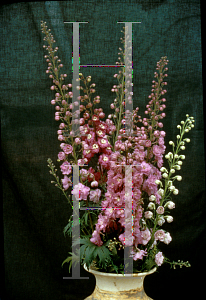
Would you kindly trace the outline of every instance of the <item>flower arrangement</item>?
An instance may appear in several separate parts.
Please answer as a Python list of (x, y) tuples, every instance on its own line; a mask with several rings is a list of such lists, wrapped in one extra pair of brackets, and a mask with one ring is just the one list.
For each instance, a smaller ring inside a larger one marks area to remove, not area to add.
[[(143, 119), (140, 115), (138, 107), (132, 111), (133, 129), (133, 134), (129, 135), (125, 130), (125, 93), (127, 86), (124, 66), (121, 67), (119, 73), (114, 75), (118, 83), (114, 85), (112, 91), (117, 95), (110, 107), (114, 112), (105, 119), (105, 113), (99, 105), (101, 96), (95, 95), (95, 84), (91, 80), (91, 76), (84, 77), (83, 73), (79, 73), (80, 104), (80, 136), (76, 136), (72, 130), (72, 110), (75, 103), (72, 99), (72, 84), (63, 83), (68, 74), (60, 74), (60, 70), (63, 66), (56, 53), (59, 47), (54, 47), (55, 40), (43, 20), (41, 24), (44, 39), (47, 44), (43, 46), (49, 52), (45, 56), (48, 66), (46, 72), (53, 81), (51, 88), (55, 93), (55, 98), (50, 102), (56, 106), (55, 120), (60, 122), (59, 126), (58, 135), (61, 150), (57, 156), (60, 163), (61, 179), (57, 174), (57, 170), (51, 159), (47, 159), (51, 174), (55, 177), (54, 183), (63, 193), (72, 207), (71, 194), (80, 200), (80, 205), (86, 209), (80, 212), (80, 254), (69, 252), (70, 256), (64, 261), (69, 263), (71, 268), (72, 263), (79, 259), (82, 264), (86, 263), (87, 267), (92, 266), (100, 271), (122, 273), (124, 272), (124, 248), (129, 245), (131, 249), (130, 255), (133, 259), (133, 272), (148, 271), (165, 263), (169, 263), (172, 267), (181, 266), (190, 267), (189, 262), (171, 262), (161, 251), (161, 242), (168, 245), (172, 240), (171, 234), (163, 229), (164, 222), (170, 223), (174, 220), (169, 212), (176, 207), (171, 198), (179, 193), (173, 182), (181, 181), (182, 177), (175, 173), (181, 169), (185, 155), (179, 153), (185, 150), (185, 144), (191, 141), (183, 136), (194, 127), (194, 118), (186, 114), (186, 120), (180, 122), (176, 143), (170, 140), (169, 144), (173, 150), (165, 155), (166, 147), (164, 141), (166, 133), (162, 129), (163, 125), (161, 121), (166, 115), (164, 111), (165, 107), (166, 82), (168, 67), (167, 57), (163, 57), (158, 61), (150, 95)], [(80, 169), (79, 184), (73, 186), (72, 179), (72, 165), (78, 165)], [(123, 47), (119, 48), (120, 52), (117, 64), (123, 64), (125, 52), (125, 38), (122, 38)], [(71, 216), (64, 230), (65, 234), (72, 235), (73, 220)], [(125, 222), (132, 227), (132, 236), (125, 240)], [(132, 209), (132, 219), (125, 216), (126, 205)], [(125, 192), (128, 185), (132, 188), (132, 196)], [(163, 164), (165, 156), (168, 163), (167, 169)], [(129, 171), (125, 174), (125, 166), (132, 166)]]

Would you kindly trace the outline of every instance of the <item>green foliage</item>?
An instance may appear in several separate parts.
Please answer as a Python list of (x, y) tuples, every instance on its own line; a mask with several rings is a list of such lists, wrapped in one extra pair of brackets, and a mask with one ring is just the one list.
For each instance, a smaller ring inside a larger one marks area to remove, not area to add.
[(86, 265), (88, 269), (93, 262), (99, 263), (98, 264), (98, 269), (100, 268), (99, 267), (104, 269), (107, 268), (108, 263), (111, 263), (111, 254), (107, 247), (107, 244), (100, 246), (98, 246), (94, 244), (90, 241), (90, 237), (86, 236), (88, 237), (82, 238), (79, 241), (78, 239), (72, 244), (75, 248), (79, 243), (81, 244), (80, 249), (80, 251), (75, 254), (71, 252), (69, 252), (70, 256), (65, 259), (62, 265), (66, 264), (64, 263), (69, 263), (69, 273), (73, 263), (81, 262), (81, 264), (86, 264)]
[(73, 263), (75, 265), (78, 263), (80, 263), (80, 259), (78, 258), (80, 258), (79, 251), (77, 251), (77, 254), (70, 252), (69, 251), (70, 256), (69, 256), (63, 261), (62, 266), (62, 268), (65, 263), (69, 263), (69, 273), (70, 271)]
[(86, 265), (89, 269), (89, 267), (93, 261), (98, 261), (98, 263), (101, 267), (105, 268), (107, 265), (108, 261), (111, 261), (111, 254), (109, 250), (108, 249), (106, 244), (101, 246), (94, 245), (89, 239), (90, 238), (84, 238), (80, 240), (82, 245), (80, 248), (80, 257), (82, 262), (86, 263)]

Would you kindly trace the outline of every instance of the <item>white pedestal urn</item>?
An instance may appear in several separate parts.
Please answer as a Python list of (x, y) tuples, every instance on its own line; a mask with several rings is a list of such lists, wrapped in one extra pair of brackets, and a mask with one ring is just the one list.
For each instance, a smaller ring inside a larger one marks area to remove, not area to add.
[(149, 297), (145, 293), (143, 284), (145, 276), (146, 276), (155, 272), (157, 268), (154, 268), (148, 272), (140, 273), (135, 273), (130, 276), (125, 276), (121, 274), (109, 273), (100, 272), (95, 270), (89, 269), (84, 265), (84, 269), (94, 275), (96, 279), (96, 285), (94, 290), (92, 294), (84, 299), (87, 300), (127, 300), (125, 299), (134, 300), (153, 300)]

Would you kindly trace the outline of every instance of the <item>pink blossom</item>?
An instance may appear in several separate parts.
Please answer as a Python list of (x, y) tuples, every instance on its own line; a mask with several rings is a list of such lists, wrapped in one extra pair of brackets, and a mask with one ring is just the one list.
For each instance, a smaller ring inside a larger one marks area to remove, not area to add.
[(64, 174), (64, 179), (61, 180), (63, 185), (64, 190), (67, 190), (71, 185), (72, 187), (72, 183), (70, 178), (69, 178), (65, 175)]
[(153, 148), (153, 153), (155, 156), (159, 156), (163, 154), (164, 153), (164, 149), (161, 147), (157, 145), (154, 145)]
[(87, 164), (88, 160), (87, 158), (83, 158), (78, 160), (78, 165), (81, 166), (85, 166), (83, 165)]
[(168, 232), (166, 233), (165, 234), (164, 243), (168, 245), (172, 240), (172, 238), (169, 232)]
[(156, 211), (158, 214), (164, 214), (164, 207), (163, 206), (159, 206)]
[(109, 143), (107, 139), (105, 138), (98, 138), (98, 143), (101, 148), (105, 148), (109, 146)]
[(93, 234), (92, 232), (92, 238), (90, 240), (91, 242), (99, 246), (101, 246), (103, 243), (100, 237), (100, 235), (98, 231), (97, 230), (94, 230)]
[(162, 230), (158, 230), (156, 231), (154, 237), (155, 235), (155, 240), (158, 240), (163, 242), (165, 237), (165, 232)]
[(95, 189), (97, 190), (90, 190), (90, 196), (89, 197), (91, 202), (92, 200), (94, 203), (98, 203), (101, 195), (101, 190), (99, 189)]
[(163, 256), (162, 252), (158, 252), (155, 256), (155, 264), (156, 262), (157, 266), (161, 266), (164, 260), (164, 256)]
[(96, 143), (95, 143), (91, 146), (90, 150), (91, 148), (92, 153), (98, 153), (100, 148), (99, 149), (99, 145)]
[(124, 246), (125, 244), (125, 233), (119, 235), (119, 239)]
[(63, 149), (63, 151), (67, 154), (68, 154), (72, 153), (73, 149), (73, 147), (71, 145), (67, 144), (66, 143)]
[(72, 167), (68, 161), (67, 161), (63, 162), (63, 163), (60, 167), (61, 171), (63, 175), (69, 175), (72, 171)]
[(147, 251), (142, 250), (138, 249), (138, 252), (135, 253), (133, 257), (133, 260), (137, 261), (135, 260), (139, 259), (143, 259), (143, 256), (147, 256)]
[(59, 160), (63, 160), (66, 159), (66, 156), (64, 152), (59, 152), (58, 157)]
[(83, 151), (83, 156), (88, 159), (89, 159), (94, 156), (94, 153), (89, 149), (87, 149)]
[(146, 211), (144, 214), (145, 218), (147, 219), (151, 219), (153, 217), (153, 213), (150, 211)]
[(81, 143), (81, 139), (79, 138), (75, 138), (75, 142), (76, 144), (80, 144)]
[(158, 189), (157, 186), (157, 184), (155, 182), (157, 178), (157, 177), (153, 175), (149, 175), (148, 179), (145, 180), (143, 186), (143, 190), (147, 192), (150, 197), (151, 195), (156, 193)]
[(142, 170), (140, 171), (144, 174), (148, 176), (150, 172), (151, 168), (151, 166), (147, 163), (144, 161), (141, 163)]
[(88, 171), (87, 170), (82, 168), (80, 171), (81, 178), (84, 182), (86, 180), (88, 175)]
[(105, 167), (108, 167), (109, 165), (109, 159), (108, 155), (104, 154), (103, 154), (99, 156), (99, 163)]
[(164, 145), (164, 138), (162, 137), (160, 137), (158, 141), (159, 145), (162, 146)]
[(86, 186), (81, 183), (80, 183), (76, 185), (75, 185), (72, 191), (71, 192), (75, 197), (77, 199), (83, 200), (87, 200), (87, 197), (89, 193), (90, 189), (90, 188)]
[(151, 234), (149, 229), (148, 228), (143, 231), (141, 231), (142, 237), (143, 241), (142, 239), (142, 244), (145, 245), (149, 242), (151, 238)]
[(145, 143), (145, 147), (151, 147), (151, 141), (150, 140), (146, 140)]

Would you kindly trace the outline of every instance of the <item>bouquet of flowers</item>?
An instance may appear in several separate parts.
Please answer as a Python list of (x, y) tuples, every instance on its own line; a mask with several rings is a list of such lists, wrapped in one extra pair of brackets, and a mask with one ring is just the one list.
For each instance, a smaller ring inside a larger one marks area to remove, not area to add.
[[(164, 111), (165, 107), (166, 82), (168, 67), (167, 57), (162, 57), (157, 63), (149, 101), (146, 107), (144, 119), (139, 114), (139, 108), (134, 109), (129, 119), (132, 123), (132, 135), (125, 130), (125, 123), (129, 121), (125, 116), (125, 94), (128, 84), (125, 80), (125, 66), (119, 67), (120, 71), (113, 76), (118, 81), (112, 90), (115, 94), (115, 100), (109, 105), (114, 112), (106, 118), (103, 110), (100, 106), (100, 96), (95, 95), (95, 84), (91, 80), (91, 76), (84, 77), (83, 73), (79, 73), (79, 83), (80, 97), (76, 100), (81, 102), (79, 116), (80, 136), (76, 136), (72, 129), (73, 108), (75, 104), (72, 91), (72, 84), (63, 83), (68, 74), (60, 74), (60, 70), (63, 66), (57, 55), (58, 47), (54, 47), (55, 40), (43, 20), (41, 24), (44, 39), (47, 44), (43, 46), (49, 52), (45, 56), (48, 66), (46, 72), (53, 81), (51, 88), (55, 93), (55, 98), (50, 102), (56, 106), (55, 120), (60, 122), (59, 126), (58, 135), (61, 150), (58, 154), (58, 160), (60, 164), (61, 178), (57, 174), (57, 170), (51, 159), (47, 159), (51, 174), (55, 177), (54, 183), (63, 193), (72, 206), (71, 196), (73, 195), (85, 209), (80, 211), (80, 253), (69, 252), (70, 256), (65, 261), (71, 265), (79, 258), (81, 263), (101, 271), (124, 273), (124, 248), (130, 247), (129, 257), (133, 259), (133, 272), (148, 271), (155, 267), (161, 266), (165, 261), (175, 268), (177, 265), (189, 267), (189, 262), (170, 262), (160, 249), (161, 243), (168, 244), (173, 240), (170, 233), (164, 230), (164, 222), (170, 223), (174, 220), (169, 212), (176, 207), (171, 197), (180, 193), (173, 183), (179, 181), (183, 178), (175, 173), (181, 169), (185, 155), (179, 153), (185, 150), (186, 143), (190, 142), (190, 138), (185, 138), (185, 133), (189, 132), (194, 126), (194, 118), (186, 114), (186, 120), (181, 122), (177, 127), (179, 131), (176, 142), (169, 141), (172, 150), (165, 155), (166, 147), (164, 141), (166, 133), (162, 129), (163, 125), (161, 121), (166, 115)], [(74, 164), (80, 167), (79, 183), (73, 186), (72, 177)], [(125, 37), (123, 37), (118, 60), (117, 64), (123, 65), (125, 53)], [(73, 220), (71, 216), (63, 232), (72, 236)], [(126, 226), (132, 228), (131, 235), (126, 236)], [(168, 167), (163, 166), (165, 156)], [(128, 217), (128, 211), (132, 217)]]

